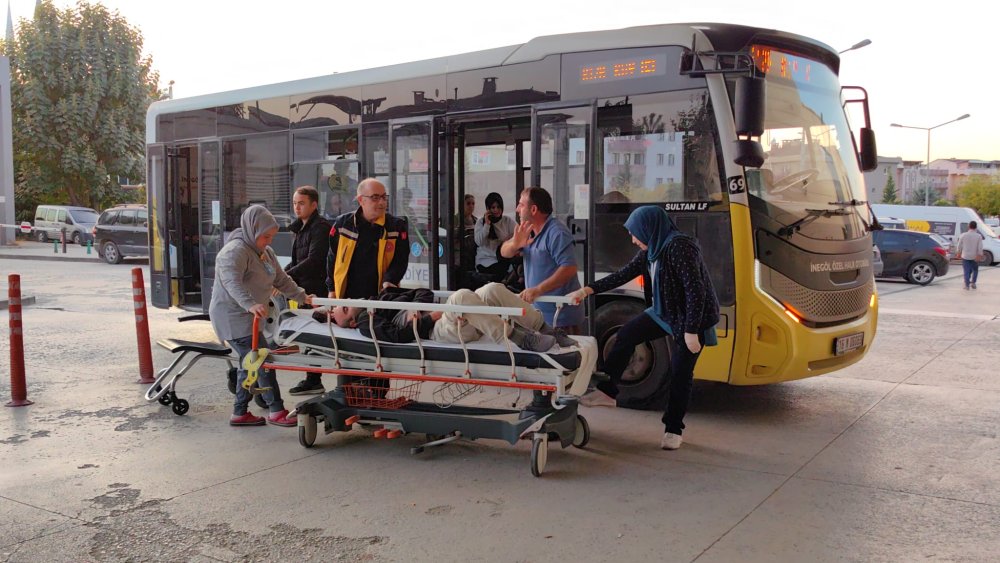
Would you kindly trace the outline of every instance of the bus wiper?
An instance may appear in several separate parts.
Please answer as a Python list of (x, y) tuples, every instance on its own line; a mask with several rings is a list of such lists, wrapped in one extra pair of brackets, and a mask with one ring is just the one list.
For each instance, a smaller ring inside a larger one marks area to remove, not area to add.
[[(827, 202), (831, 205), (834, 205), (842, 208), (849, 207), (854, 207), (860, 220), (868, 233), (877, 230), (883, 230), (882, 225), (878, 223), (877, 219), (874, 212), (871, 207), (870, 202), (866, 201), (861, 201), (856, 199), (852, 199), (848, 201), (843, 201)], [(869, 223), (857, 208), (863, 205), (866, 206), (870, 213), (871, 223)]]
[(789, 225), (783, 227), (778, 230), (777, 235), (785, 237), (789, 237), (797, 231), (801, 229), (801, 227), (810, 223), (821, 217), (828, 217), (846, 215), (852, 214), (845, 209), (805, 209), (807, 215)]

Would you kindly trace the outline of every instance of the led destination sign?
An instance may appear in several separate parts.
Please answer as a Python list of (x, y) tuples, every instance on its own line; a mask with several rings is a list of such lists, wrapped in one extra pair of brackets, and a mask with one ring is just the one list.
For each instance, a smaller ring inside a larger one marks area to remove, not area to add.
[(610, 61), (592, 62), (585, 63), (579, 67), (578, 79), (580, 84), (593, 84), (655, 76), (661, 76), (666, 73), (665, 64), (665, 54), (644, 54), (629, 58)]

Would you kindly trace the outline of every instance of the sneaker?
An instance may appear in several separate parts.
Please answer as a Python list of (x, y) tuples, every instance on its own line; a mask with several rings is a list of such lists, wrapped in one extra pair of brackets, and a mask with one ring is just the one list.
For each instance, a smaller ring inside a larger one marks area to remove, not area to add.
[(589, 407), (616, 407), (617, 405), (616, 399), (597, 389), (596, 389), (581, 396), (580, 401), (581, 405)]
[(971, 288), (973, 289), (977, 289), (976, 283), (971, 283)]
[(542, 334), (554, 336), (557, 344), (561, 347), (575, 347), (579, 345), (574, 339), (570, 338), (564, 330), (560, 328), (553, 328), (546, 323), (543, 323), (538, 332)]
[(265, 424), (265, 418), (256, 416), (249, 412), (247, 412), (242, 415), (232, 415), (229, 424), (232, 426), (257, 426)]
[(297, 417), (293, 415), (289, 417), (287, 410), (281, 410), (281, 411), (270, 413), (267, 418), (267, 423), (273, 425), (285, 427), (292, 427), (297, 425)]
[(551, 335), (547, 335), (527, 330), (522, 327), (515, 325), (511, 333), (510, 338), (517, 346), (524, 350), (536, 352), (545, 352), (551, 349), (556, 343), (556, 338)]
[(970, 289), (969, 285), (965, 285), (963, 288), (964, 290), (968, 290)]
[(325, 389), (321, 382), (313, 383), (306, 379), (301, 381), (293, 387), (289, 389), (288, 393), (291, 395), (303, 395), (324, 394)]
[(682, 436), (668, 432), (665, 432), (661, 440), (661, 449), (668, 450), (676, 450), (682, 445)]

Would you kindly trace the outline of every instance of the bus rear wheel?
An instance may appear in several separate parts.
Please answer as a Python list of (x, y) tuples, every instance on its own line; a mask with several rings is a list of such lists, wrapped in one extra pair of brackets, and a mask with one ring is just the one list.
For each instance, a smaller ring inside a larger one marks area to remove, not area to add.
[[(670, 348), (666, 339), (660, 338), (637, 346), (630, 361), (623, 374), (617, 399), (619, 406), (637, 409), (662, 410), (666, 403), (670, 364)], [(637, 300), (617, 300), (604, 304), (595, 313), (596, 334), (601, 355), (601, 365), (610, 352), (616, 340), (617, 333), (621, 326), (636, 316), (644, 313), (645, 305)]]

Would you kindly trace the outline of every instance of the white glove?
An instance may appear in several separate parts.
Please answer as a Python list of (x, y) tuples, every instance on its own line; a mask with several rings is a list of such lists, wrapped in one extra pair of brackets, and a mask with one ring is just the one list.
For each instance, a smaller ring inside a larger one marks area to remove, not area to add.
[(684, 333), (685, 344), (692, 354), (697, 354), (702, 348), (697, 334), (689, 333)]

